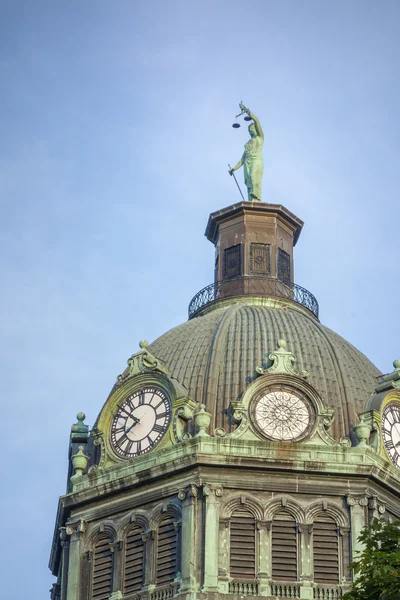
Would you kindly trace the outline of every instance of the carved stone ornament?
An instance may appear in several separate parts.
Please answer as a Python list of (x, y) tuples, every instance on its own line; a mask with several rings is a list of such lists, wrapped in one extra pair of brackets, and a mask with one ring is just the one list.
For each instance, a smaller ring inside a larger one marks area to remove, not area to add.
[(370, 424), (364, 421), (363, 415), (360, 415), (360, 422), (356, 425), (353, 428), (356, 437), (358, 441), (358, 447), (366, 447), (371, 433), (371, 428)]
[(93, 439), (93, 442), (95, 446), (100, 446), (100, 450), (101, 450), (100, 454), (99, 469), (100, 469), (105, 466), (105, 461), (106, 457), (104, 439), (103, 432), (97, 428), (96, 427), (91, 430), (91, 435)]
[(378, 497), (374, 496), (370, 498), (369, 497), (368, 504), (369, 509), (376, 511), (380, 514), (384, 514), (386, 510), (386, 506), (385, 505)]
[(349, 507), (352, 507), (358, 505), (363, 507), (367, 507), (368, 505), (368, 498), (366, 495), (356, 496), (349, 494), (346, 498), (347, 503)]
[(206, 431), (210, 424), (212, 418), (212, 414), (206, 411), (206, 408), (204, 404), (201, 404), (199, 412), (196, 413), (194, 417), (196, 424), (197, 429), (198, 427), (198, 432), (195, 437), (209, 437)]
[(178, 498), (182, 501), (186, 499), (184, 498), (190, 498), (192, 499), (197, 498), (198, 494), (198, 489), (196, 485), (195, 484), (191, 484), (188, 486), (178, 491)]
[(223, 428), (216, 428), (214, 431), (214, 436), (217, 437), (221, 437), (221, 438), (226, 436), (226, 430)]
[(155, 538), (155, 534), (154, 530), (149, 529), (147, 530), (141, 534), (142, 541), (145, 543), (150, 540), (152, 540)]
[(181, 442), (190, 439), (192, 437), (189, 433), (185, 432), (185, 423), (192, 419), (194, 414), (195, 409), (198, 403), (187, 396), (183, 396), (175, 400), (174, 405), (175, 411), (172, 423), (172, 429), (175, 442)]
[(87, 522), (82, 519), (77, 519), (79, 520), (68, 522), (66, 524), (65, 531), (68, 536), (71, 536), (75, 534), (83, 535), (85, 532), (87, 528)]
[(218, 485), (211, 486), (210, 484), (204, 484), (202, 488), (203, 497), (209, 496), (213, 493), (216, 497), (221, 498), (223, 495), (223, 487)]
[(124, 372), (118, 376), (116, 384), (120, 385), (133, 376), (145, 373), (151, 373), (156, 372), (161, 373), (169, 377), (169, 374), (166, 365), (160, 360), (150, 353), (147, 349), (149, 345), (147, 341), (143, 340), (139, 344), (141, 351), (133, 355), (128, 359), (127, 364), (128, 365)]
[(298, 371), (295, 367), (296, 358), (294, 354), (286, 349), (287, 343), (284, 339), (278, 339), (278, 348), (267, 356), (272, 361), (272, 365), (265, 369), (261, 366), (257, 366), (256, 370), (259, 375), (267, 374), (285, 374), (299, 377), (307, 378), (309, 374), (307, 370)]
[(50, 599), (53, 600), (60, 600), (61, 596), (61, 588), (60, 584), (54, 582), (50, 591)]

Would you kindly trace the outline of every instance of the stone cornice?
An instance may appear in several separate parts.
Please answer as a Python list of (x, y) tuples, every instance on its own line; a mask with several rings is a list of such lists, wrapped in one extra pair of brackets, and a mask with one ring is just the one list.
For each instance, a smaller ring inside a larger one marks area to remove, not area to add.
[[(339, 446), (299, 445), (268, 444), (264, 442), (246, 442), (242, 440), (227, 440), (211, 438), (197, 438), (158, 453), (150, 454), (138, 460), (118, 465), (112, 468), (100, 470), (96, 477), (91, 479), (84, 476), (75, 493), (66, 495), (62, 500), (62, 504), (67, 507), (77, 507), (101, 496), (110, 496), (142, 485), (144, 471), (146, 484), (157, 481), (160, 476), (181, 477), (186, 473), (199, 467), (218, 468), (230, 468), (233, 474), (235, 468), (287, 473), (287, 472), (319, 476), (320, 472), (333, 476), (376, 481), (379, 486), (391, 490), (396, 494), (400, 494), (400, 475), (394, 467), (387, 468), (388, 463), (367, 448), (361, 451), (357, 448), (348, 448)], [(253, 452), (248, 452), (251, 445)], [(234, 455), (235, 461), (231, 462)]]

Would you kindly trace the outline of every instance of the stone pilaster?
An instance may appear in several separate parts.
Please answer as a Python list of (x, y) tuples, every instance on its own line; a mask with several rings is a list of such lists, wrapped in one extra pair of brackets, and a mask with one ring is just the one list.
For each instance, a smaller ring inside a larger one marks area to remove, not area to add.
[(313, 599), (313, 588), (312, 584), (313, 578), (313, 561), (311, 541), (313, 529), (313, 524), (300, 524), (298, 527), (298, 535), (300, 535), (299, 545), (300, 549), (300, 566), (299, 564), (301, 585), (300, 592), (300, 598), (305, 599)]
[(230, 518), (224, 518), (219, 520), (219, 538), (218, 561), (218, 568), (219, 590), (220, 593), (228, 593), (229, 589), (229, 576), (230, 566), (229, 562), (230, 550)]
[(60, 527), (60, 544), (62, 549), (61, 552), (61, 568), (60, 591), (60, 600), (66, 600), (67, 598), (68, 567), (69, 549), (69, 537), (66, 532), (66, 527)]
[(68, 600), (80, 600), (80, 579), (81, 563), (82, 545), (87, 524), (83, 519), (77, 519), (79, 520), (67, 522), (65, 530), (67, 535), (70, 536), (69, 546), (68, 569), (67, 596)]
[(146, 590), (150, 593), (155, 589), (155, 585), (153, 583), (152, 578), (153, 576), (155, 581), (155, 564), (154, 547), (155, 531), (150, 529), (143, 533), (142, 534), (142, 539), (144, 543), (145, 569), (143, 587)]
[(218, 592), (218, 552), (219, 542), (218, 538), (219, 528), (219, 509), (220, 499), (223, 493), (222, 487), (212, 487), (204, 484), (203, 489), (203, 501), (205, 506), (204, 515), (205, 540), (204, 553), (204, 575), (203, 592)]
[(351, 557), (352, 561), (356, 558), (356, 554), (362, 552), (364, 546), (357, 540), (362, 530), (367, 524), (367, 515), (368, 499), (366, 495), (358, 496), (348, 495), (346, 499), (350, 509), (351, 531)]
[(267, 521), (257, 520), (257, 526), (259, 534), (259, 541), (258, 572), (257, 577), (259, 581), (259, 595), (265, 596), (269, 596), (271, 593), (270, 581), (271, 575), (271, 563), (270, 540), (271, 521)]
[(181, 592), (192, 592), (197, 591), (198, 587), (196, 580), (196, 574), (195, 570), (196, 560), (196, 523), (197, 501), (198, 491), (196, 485), (190, 485), (189, 487), (179, 491), (178, 496), (182, 503), (182, 518), (181, 541)]
[(351, 532), (350, 527), (345, 527), (341, 526), (339, 529), (339, 539), (341, 543), (339, 545), (340, 579), (343, 584), (349, 581), (351, 578), (349, 570), (350, 560), (350, 534)]
[[(113, 596), (119, 592), (123, 598), (121, 593), (122, 587), (122, 581), (123, 551), (123, 541), (116, 541), (110, 545), (111, 550), (114, 554), (113, 561), (113, 579), (112, 586)], [(115, 595), (115, 600), (117, 597)]]

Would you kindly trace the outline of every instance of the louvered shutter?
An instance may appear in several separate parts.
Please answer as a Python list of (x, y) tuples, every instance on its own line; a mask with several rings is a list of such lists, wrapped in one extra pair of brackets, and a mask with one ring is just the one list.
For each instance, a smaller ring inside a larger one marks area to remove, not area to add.
[(256, 525), (254, 516), (247, 512), (238, 511), (232, 514), (230, 524), (230, 576), (236, 578), (249, 578), (254, 579), (256, 575)]
[(128, 533), (126, 537), (125, 544), (124, 578), (124, 594), (129, 594), (141, 590), (144, 578), (144, 543), (142, 538), (143, 530), (140, 526), (134, 526)]
[(158, 585), (174, 581), (177, 571), (178, 531), (174, 524), (174, 516), (165, 516), (160, 522), (158, 530), (157, 543), (157, 568), (156, 579)]
[(338, 530), (337, 525), (334, 520), (324, 515), (315, 520), (313, 528), (313, 548), (314, 570), (314, 581), (324, 583), (330, 583), (335, 584), (339, 583), (339, 547)]
[(289, 514), (281, 512), (275, 516), (272, 525), (272, 577), (274, 580), (297, 581), (297, 530), (296, 523)]
[(108, 599), (112, 592), (113, 559), (113, 552), (111, 551), (110, 544), (111, 540), (106, 536), (101, 536), (98, 539), (94, 547), (93, 552), (92, 586), (92, 595), (91, 600), (108, 600)]

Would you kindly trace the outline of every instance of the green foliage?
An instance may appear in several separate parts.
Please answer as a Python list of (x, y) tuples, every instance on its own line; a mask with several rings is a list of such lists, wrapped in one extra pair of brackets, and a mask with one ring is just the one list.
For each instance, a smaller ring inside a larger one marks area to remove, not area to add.
[(369, 528), (364, 530), (359, 537), (359, 541), (363, 543), (364, 549), (356, 561), (351, 565), (356, 579), (353, 583), (350, 591), (344, 595), (344, 600), (400, 600), (400, 521), (393, 523), (375, 519)]

